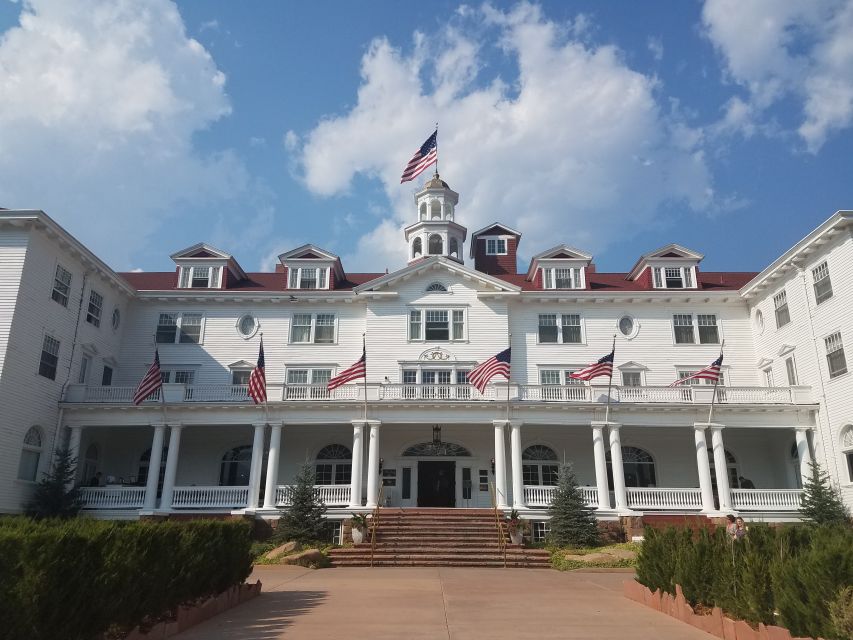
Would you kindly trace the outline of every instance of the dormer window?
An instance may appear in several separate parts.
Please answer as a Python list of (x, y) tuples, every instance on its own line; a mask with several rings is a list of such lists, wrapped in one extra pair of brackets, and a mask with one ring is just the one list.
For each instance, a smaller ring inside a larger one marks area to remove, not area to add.
[(507, 255), (507, 244), (505, 238), (486, 238), (486, 255)]
[(328, 281), (328, 268), (324, 267), (291, 267), (289, 271), (289, 288), (294, 289), (326, 289)]
[(577, 266), (572, 268), (542, 268), (543, 280), (543, 289), (580, 289), (584, 288), (582, 276), (582, 269)]
[(673, 289), (694, 288), (693, 267), (685, 266), (683, 267), (652, 267), (654, 288), (663, 289)]
[(180, 288), (219, 288), (221, 285), (221, 266), (185, 266), (180, 268)]

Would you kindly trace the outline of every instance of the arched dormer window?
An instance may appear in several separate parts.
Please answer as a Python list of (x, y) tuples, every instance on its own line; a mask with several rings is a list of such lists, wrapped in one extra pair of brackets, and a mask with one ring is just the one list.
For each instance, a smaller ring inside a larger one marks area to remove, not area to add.
[(315, 465), (315, 483), (319, 485), (334, 485), (349, 484), (351, 480), (352, 456), (351, 450), (342, 444), (331, 444), (324, 447), (317, 453)]
[(441, 210), (441, 205), (440, 201), (436, 200), (432, 200), (430, 204), (430, 218), (434, 220), (441, 219), (442, 215)]
[(544, 486), (556, 486), (558, 482), (558, 459), (556, 454), (551, 448), (544, 445), (531, 445), (522, 452), (522, 460), (523, 480), (525, 485)]
[(19, 464), (18, 477), (21, 480), (35, 482), (37, 479), (41, 454), (43, 445), (42, 434), (38, 427), (34, 426), (29, 428), (25, 435)]
[(429, 255), (442, 255), (443, 251), (443, 241), (440, 235), (436, 234), (432, 234), (429, 238), (428, 243), (428, 249)]
[(426, 292), (447, 292), (447, 288), (442, 284), (438, 282), (433, 282), (426, 288)]
[[(631, 446), (623, 446), (622, 451), (625, 482), (626, 487), (657, 487), (655, 462), (650, 453), (643, 449)], [(613, 490), (611, 453), (607, 451), (607, 463), (608, 483), (611, 490)]]
[(449, 241), (449, 250), (448, 254), (458, 259), (460, 256), (458, 241), (455, 237), (451, 237)]
[(418, 237), (419, 238), (415, 238), (412, 244), (412, 259), (419, 257), (423, 254), (422, 244), (422, 240)]

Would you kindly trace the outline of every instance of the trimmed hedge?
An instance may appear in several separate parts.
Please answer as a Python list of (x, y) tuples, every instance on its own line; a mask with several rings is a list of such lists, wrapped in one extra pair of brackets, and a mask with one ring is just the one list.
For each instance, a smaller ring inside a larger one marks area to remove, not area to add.
[(752, 524), (746, 538), (733, 542), (722, 528), (712, 531), (669, 528), (663, 531), (647, 528), (644, 541), (638, 557), (637, 580), (649, 588), (675, 594), (675, 584), (680, 584), (685, 597), (691, 605), (718, 606), (729, 614), (752, 623), (778, 624), (787, 627), (794, 636), (842, 638), (832, 624), (829, 609), (841, 590), (853, 584), (853, 530), (846, 527), (790, 527), (774, 529), (762, 524)]
[(251, 524), (244, 522), (200, 521), (180, 522), (110, 522), (85, 519), (35, 521), (23, 518), (0, 519), (0, 620), (3, 624), (2, 635), (13, 638), (87, 640), (100, 637), (107, 629), (123, 631), (173, 612), (178, 605), (223, 592), (232, 585), (242, 583), (251, 572)]

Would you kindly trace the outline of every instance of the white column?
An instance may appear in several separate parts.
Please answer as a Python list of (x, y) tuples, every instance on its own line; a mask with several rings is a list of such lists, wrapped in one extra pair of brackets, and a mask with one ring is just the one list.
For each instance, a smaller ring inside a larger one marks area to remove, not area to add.
[[(72, 486), (80, 479), (80, 449), (82, 434), (82, 427), (78, 426), (70, 426), (68, 450), (69, 457), (74, 467), (74, 473), (75, 481)], [(85, 483), (89, 482), (89, 478), (82, 478), (81, 482)]]
[(376, 508), (379, 496), (379, 437), (380, 421), (367, 421), (370, 426), (369, 440), (367, 482), (367, 508)]
[(510, 428), (511, 459), (512, 469), (513, 505), (514, 509), (522, 509), (526, 507), (524, 496), (524, 489), (522, 467), (521, 435), (520, 431), (522, 423), (519, 421), (510, 421)]
[(274, 509), (276, 506), (276, 496), (278, 483), (280, 452), (282, 431), (283, 423), (271, 424), (271, 432), (269, 450), (268, 455), (266, 480), (263, 506), (264, 509)]
[(495, 476), (495, 487), (497, 507), (502, 509), (507, 507), (506, 463), (505, 456), (505, 433), (504, 426), (507, 421), (498, 420), (493, 421), (495, 441), (495, 454), (494, 458), (495, 464), (494, 472)]
[(802, 484), (804, 487), (806, 483), (812, 476), (811, 468), (812, 459), (808, 436), (810, 429), (805, 427), (797, 427), (795, 431), (796, 444), (800, 467), (800, 472), (802, 480)]
[(250, 471), (248, 495), (246, 508), (252, 510), (256, 508), (259, 500), (260, 483), (262, 474), (262, 466), (265, 431), (266, 423), (254, 423), (254, 432), (252, 454), (250, 465)]
[(623, 511), (628, 510), (627, 498), (625, 486), (624, 471), (621, 448), (620, 424), (611, 422), (608, 423), (611, 457), (611, 461), (615, 502), (615, 509)]
[(351, 491), (350, 508), (357, 508), (362, 506), (361, 496), (362, 492), (363, 464), (364, 442), (363, 443), (364, 422), (360, 421), (353, 421), (353, 438), (352, 457), (351, 480)]
[(169, 510), (171, 509), (177, 470), (182, 426), (179, 422), (175, 424), (170, 424), (170, 436), (165, 468), (164, 481), (160, 505), (162, 510)]
[(598, 495), (598, 510), (608, 510), (611, 508), (606, 468), (606, 454), (604, 438), (604, 429), (607, 423), (601, 422), (591, 422), (593, 433), (594, 461), (595, 465), (596, 483)]
[(156, 508), (157, 490), (159, 482), (159, 474), (161, 462), (165, 428), (165, 424), (153, 424), (154, 431), (150, 456), (149, 461), (145, 495), (143, 509), (147, 511), (152, 511)]
[(694, 423), (694, 438), (697, 462), (698, 475), (702, 501), (702, 512), (713, 512), (715, 509), (714, 505), (712, 484), (710, 471), (706, 437), (705, 435), (706, 423)]
[(728, 474), (728, 470), (722, 433), (723, 425), (717, 424), (709, 424), (708, 426), (711, 430), (713, 455), (718, 496), (720, 510), (731, 510), (732, 506), (731, 493)]

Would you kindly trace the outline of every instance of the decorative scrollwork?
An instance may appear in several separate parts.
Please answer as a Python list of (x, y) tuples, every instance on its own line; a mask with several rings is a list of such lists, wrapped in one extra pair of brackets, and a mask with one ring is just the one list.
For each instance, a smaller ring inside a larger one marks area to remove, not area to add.
[(403, 452), (403, 456), (410, 457), (471, 457), (470, 451), (460, 445), (447, 442), (424, 442), (412, 446), (408, 448)]
[(444, 349), (439, 348), (435, 348), (424, 352), (420, 356), (420, 360), (427, 361), (449, 361), (454, 359), (453, 355)]

